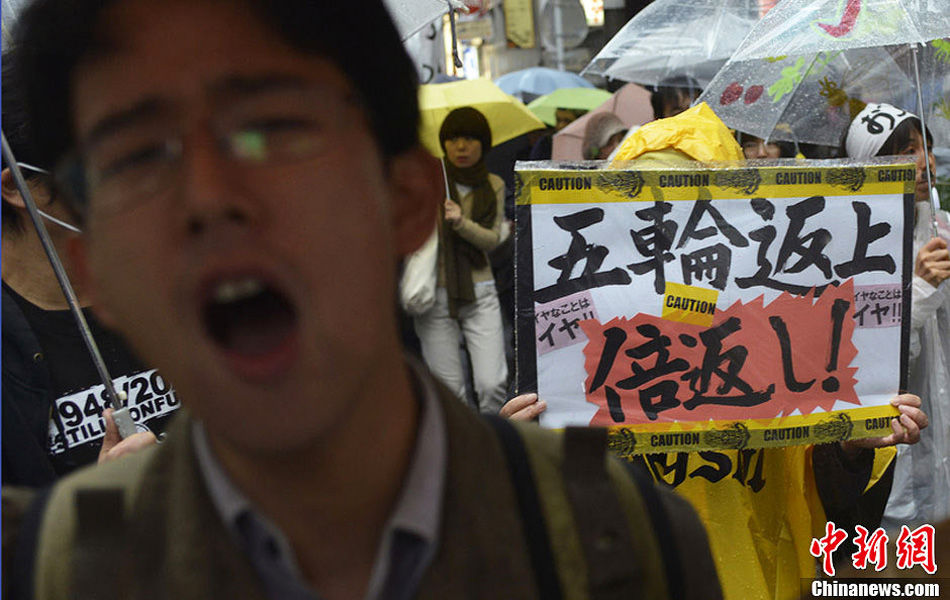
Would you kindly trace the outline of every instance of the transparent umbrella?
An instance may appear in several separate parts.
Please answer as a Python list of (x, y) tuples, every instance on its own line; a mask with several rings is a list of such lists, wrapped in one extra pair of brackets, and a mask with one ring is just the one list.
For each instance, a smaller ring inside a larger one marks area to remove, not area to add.
[(908, 61), (910, 50), (906, 45), (874, 48), (857, 48), (845, 51), (829, 51), (806, 55), (790, 55), (767, 59), (754, 59), (741, 62), (730, 62), (706, 88), (698, 101), (706, 101), (729, 127), (766, 139), (838, 146), (852, 118), (869, 102), (886, 102), (916, 112), (916, 87), (913, 74), (901, 69), (900, 63)]
[(2, 11), (2, 48), (6, 49), (11, 40), (11, 33), (12, 27), (23, 8), (28, 4), (27, 0), (2, 0), (2, 4), (0, 4), (0, 11)]
[(655, 85), (664, 79), (677, 75), (690, 75), (702, 85), (707, 84), (737, 48), (759, 17), (759, 0), (655, 0), (632, 19), (611, 39), (582, 72), (642, 84)]
[(916, 92), (920, 89), (925, 108), (940, 99), (941, 86), (926, 84), (947, 71), (933, 45), (924, 53), (922, 86), (918, 86), (914, 71), (914, 44), (924, 44), (950, 35), (950, 22), (945, 3), (940, 11), (932, 0), (850, 0), (842, 12), (838, 0), (783, 0), (757, 24), (727, 63), (706, 88), (699, 101), (706, 101), (728, 126), (767, 139), (837, 145), (861, 102), (887, 102), (918, 113)]
[[(440, 18), (448, 12), (450, 5), (448, 0), (385, 0), (386, 5), (394, 21), (402, 39), (406, 39), (434, 20)], [(451, 5), (458, 8), (462, 3), (456, 2)]]
[[(934, 136), (935, 144), (944, 147), (950, 147), (950, 39), (936, 39), (929, 42), (920, 52), (920, 62), (919, 67), (921, 79), (921, 89), (924, 102), (924, 110), (927, 126)], [(904, 105), (909, 102), (905, 98)]]
[[(946, 0), (846, 0), (843, 7), (839, 0), (783, 0), (757, 24), (727, 63), (706, 88), (699, 101), (706, 101), (728, 126), (768, 139), (838, 145), (852, 116), (859, 111), (862, 102), (885, 101), (920, 115), (926, 123), (928, 114), (947, 106), (940, 76), (948, 71), (944, 57), (950, 46), (945, 38), (950, 38), (950, 14)], [(919, 45), (925, 45), (926, 62), (918, 60)], [(931, 70), (920, 76), (920, 64)]]

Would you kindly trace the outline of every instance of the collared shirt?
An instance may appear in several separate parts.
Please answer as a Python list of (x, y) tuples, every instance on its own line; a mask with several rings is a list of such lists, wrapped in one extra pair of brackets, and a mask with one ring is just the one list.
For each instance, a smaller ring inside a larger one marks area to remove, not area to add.
[[(443, 490), (446, 476), (447, 444), (444, 417), (432, 381), (417, 360), (408, 357), (420, 406), (419, 426), (406, 477), (392, 512), (386, 522), (375, 559), (366, 595), (366, 600), (404, 600), (413, 596), (425, 570), (436, 553), (442, 510)], [(192, 436), (200, 470), (214, 505), (226, 526), (258, 571), (268, 596), (273, 599), (315, 600), (321, 597), (303, 578), (287, 538), (265, 515), (261, 514), (230, 479), (214, 455), (202, 424), (194, 422)]]

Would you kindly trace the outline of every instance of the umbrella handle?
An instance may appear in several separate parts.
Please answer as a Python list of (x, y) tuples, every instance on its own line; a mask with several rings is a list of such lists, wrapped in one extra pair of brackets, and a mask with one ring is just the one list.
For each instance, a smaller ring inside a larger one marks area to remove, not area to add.
[(455, 10), (450, 1), (449, 2), (449, 8), (448, 12), (449, 16), (452, 42), (452, 49), (453, 63), (456, 68), (461, 68), (463, 64), (459, 56), (457, 48), (458, 44), (457, 39), (455, 15)]
[(125, 439), (136, 433), (137, 429), (127, 404), (127, 394), (123, 391), (118, 391), (118, 397), (125, 406), (120, 409), (114, 411), (112, 416), (119, 432), (121, 438)]

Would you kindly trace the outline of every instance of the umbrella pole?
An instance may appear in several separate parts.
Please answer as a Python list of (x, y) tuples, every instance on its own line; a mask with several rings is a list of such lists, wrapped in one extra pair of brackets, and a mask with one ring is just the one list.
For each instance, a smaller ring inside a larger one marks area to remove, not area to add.
[(932, 230), (933, 237), (937, 237), (937, 214), (940, 209), (939, 200), (934, 198), (933, 189), (933, 185), (930, 166), (930, 150), (928, 146), (926, 132), (926, 126), (919, 71), (918, 60), (918, 47), (916, 43), (911, 43), (912, 51), (919, 116), (921, 123), (921, 134), (926, 166), (925, 170), (928, 186), (928, 194), (931, 202), (932, 212)]
[(447, 173), (445, 165), (445, 157), (440, 158), (440, 163), (442, 168), (443, 178), (445, 189), (445, 197), (450, 198), (451, 196), (448, 179)]
[(558, 70), (564, 71), (564, 67), (563, 18), (560, 0), (548, 0), (553, 2), (553, 13), (556, 44), (556, 57)]
[(135, 433), (135, 425), (115, 388), (111, 377), (78, 303), (76, 296), (41, 218), (37, 207), (7, 140), (5, 133), (0, 132), (2, 139), (2, 154), (8, 165), (43, 247), (65, 296), (71, 312), (76, 321), (85, 344), (90, 353), (99, 376), (106, 390), (110, 404), (114, 410), (115, 421), (123, 438)]

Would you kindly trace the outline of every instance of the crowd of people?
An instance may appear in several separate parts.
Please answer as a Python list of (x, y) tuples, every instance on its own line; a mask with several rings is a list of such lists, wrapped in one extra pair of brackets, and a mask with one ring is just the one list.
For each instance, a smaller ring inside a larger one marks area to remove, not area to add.
[[(257, 597), (261, 598), (795, 598), (817, 567), (808, 545), (829, 520), (852, 530), (935, 524), (950, 518), (950, 408), (949, 253), (944, 235), (950, 235), (950, 215), (931, 210), (932, 137), (916, 116), (888, 105), (869, 104), (855, 116), (840, 149), (814, 151), (856, 159), (905, 154), (916, 166), (913, 282), (908, 389), (892, 399), (891, 435), (822, 445), (722, 452), (722, 461), (756, 467), (763, 486), (691, 477), (671, 491), (661, 475), (679, 464), (700, 469), (709, 452), (654, 454), (629, 464), (609, 455), (605, 429), (544, 430), (533, 424), (547, 405), (536, 393), (514, 395), (511, 171), (491, 173), (492, 131), (486, 117), (473, 107), (457, 107), (440, 124), (441, 164), (418, 144), (417, 75), (380, 0), (331, 5), (300, 0), (72, 0), (34, 0), (21, 16), (3, 60), (3, 130), (17, 164), (3, 163), (3, 458), (4, 598)], [(655, 87), (651, 100), (656, 121), (632, 132), (614, 115), (595, 115), (587, 124), (586, 158), (647, 163), (803, 157), (814, 149), (732, 132), (704, 105), (693, 106), (701, 90), (691, 77), (675, 77)], [(120, 437), (98, 372), (83, 343), (13, 175), (18, 167), (67, 269), (110, 374), (136, 408), (137, 434)], [(401, 262), (423, 245), (435, 230), (435, 293), (430, 306), (409, 318), (393, 309)], [(677, 141), (698, 125), (721, 136), (700, 155)], [(525, 147), (523, 158), (550, 159), (552, 130)], [(865, 127), (870, 112), (889, 115), (890, 127)], [(566, 107), (557, 112), (561, 129), (583, 113)], [(371, 47), (349, 33), (358, 28), (376, 41)]]

